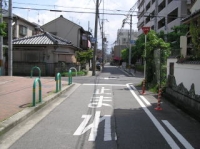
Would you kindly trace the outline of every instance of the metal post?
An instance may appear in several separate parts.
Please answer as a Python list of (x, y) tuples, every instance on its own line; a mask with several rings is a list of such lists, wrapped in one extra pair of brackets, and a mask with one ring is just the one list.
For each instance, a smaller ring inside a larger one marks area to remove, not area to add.
[(158, 26), (157, 22), (158, 8), (158, 0), (155, 0), (155, 12), (154, 17), (155, 15), (154, 26), (154, 31), (157, 32), (157, 27), (158, 29), (157, 25)]
[(92, 76), (95, 76), (96, 68), (96, 57), (97, 43), (97, 36), (98, 22), (98, 10), (99, 0), (96, 0), (96, 8), (95, 23), (95, 33), (94, 34), (95, 42), (93, 54), (93, 61), (92, 68), (93, 72), (92, 70)]
[(144, 58), (144, 81), (146, 78), (146, 42), (147, 38), (146, 40), (147, 36), (146, 38), (147, 35), (145, 33), (145, 45)]
[(103, 13), (102, 26), (102, 69), (104, 69), (104, 35), (103, 31), (104, 27), (103, 29), (104, 21), (104, 0), (103, 1)]
[(130, 42), (129, 55), (129, 70), (130, 72), (131, 62), (131, 41), (132, 27), (132, 15), (130, 15), (130, 41), (128, 42)]
[(39, 102), (42, 102), (42, 88), (40, 78), (36, 78), (34, 81), (33, 86), (33, 93), (32, 106), (35, 106), (36, 104), (35, 98), (36, 86), (37, 81), (39, 84)]
[(12, 67), (13, 63), (12, 48), (12, 22), (13, 18), (12, 11), (12, 0), (9, 0), (9, 13), (8, 28), (8, 76), (12, 76), (13, 74), (13, 65)]
[(103, 29), (103, 25), (104, 23), (102, 19), (102, 68), (104, 68), (104, 40)]
[(56, 78), (56, 93), (59, 91), (61, 91), (61, 74), (59, 73), (57, 73)]
[(69, 86), (72, 82), (72, 77), (71, 68), (68, 73), (68, 84)]

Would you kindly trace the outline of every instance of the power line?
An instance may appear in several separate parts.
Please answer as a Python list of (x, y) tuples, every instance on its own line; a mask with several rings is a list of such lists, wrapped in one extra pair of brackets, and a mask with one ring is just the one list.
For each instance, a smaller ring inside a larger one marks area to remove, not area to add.
[[(50, 5), (42, 4), (30, 3), (26, 3), (14, 2), (12, 2), (16, 4), (27, 5), (32, 5), (41, 6), (54, 7), (68, 8), (77, 9), (82, 9), (95, 10), (94, 8), (90, 8), (76, 7), (68, 7), (56, 5)], [(115, 10), (109, 9), (105, 9), (103, 10), (110, 11), (116, 11), (127, 12), (129, 11), (123, 10)], [(103, 9), (98, 9), (101, 10)]]
[[(31, 10), (44, 11), (60, 12), (64, 12), (79, 13), (86, 13), (95, 14), (95, 12), (91, 12), (77, 11), (72, 11), (64, 10), (54, 9), (50, 9), (36, 8), (21, 7), (13, 7), (11, 8), (18, 9), (27, 9)], [(104, 14), (111, 15), (123, 15), (123, 16), (126, 14), (122, 13), (104, 13)], [(103, 14), (103, 13), (98, 12), (100, 13), (98, 14)], [(137, 16), (136, 14), (135, 16)]]

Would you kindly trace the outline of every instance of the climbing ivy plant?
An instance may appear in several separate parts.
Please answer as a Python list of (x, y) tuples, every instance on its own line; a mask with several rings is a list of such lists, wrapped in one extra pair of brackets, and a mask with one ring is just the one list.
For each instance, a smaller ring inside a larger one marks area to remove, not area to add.
[(193, 57), (196, 58), (200, 58), (200, 26), (199, 28), (200, 24), (200, 16), (199, 18), (191, 21), (190, 26), (190, 33), (192, 38), (193, 48)]
[(161, 71), (161, 80), (162, 84), (164, 84), (166, 80), (165, 81), (166, 75), (166, 64), (167, 58), (170, 54), (170, 44), (166, 42), (161, 38), (158, 37), (155, 31), (151, 30), (148, 34), (147, 36), (146, 51), (146, 65), (147, 63), (146, 72), (147, 74), (146, 78), (148, 83), (154, 86), (157, 84), (157, 81), (155, 77), (155, 66), (154, 55), (154, 51), (158, 49), (161, 49)]

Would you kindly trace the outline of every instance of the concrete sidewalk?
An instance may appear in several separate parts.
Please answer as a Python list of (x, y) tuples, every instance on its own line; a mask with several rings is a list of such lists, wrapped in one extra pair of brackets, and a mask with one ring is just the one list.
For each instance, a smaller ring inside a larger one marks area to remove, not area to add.
[[(0, 79), (0, 135), (4, 133), (13, 127), (18, 123), (23, 120), (28, 116), (32, 114), (37, 110), (44, 106), (45, 104), (54, 99), (58, 96), (63, 92), (72, 87), (75, 84), (68, 85), (68, 81), (61, 81), (62, 86), (62, 90), (60, 92), (56, 93), (55, 94), (56, 88), (56, 82), (54, 77), (41, 77), (40, 79), (42, 86), (42, 103), (38, 103), (35, 107), (32, 107), (33, 91), (33, 85), (35, 78), (26, 77), (8, 76), (1, 76)], [(38, 101), (39, 94), (38, 93), (39, 87), (37, 84), (36, 91), (36, 101)]]

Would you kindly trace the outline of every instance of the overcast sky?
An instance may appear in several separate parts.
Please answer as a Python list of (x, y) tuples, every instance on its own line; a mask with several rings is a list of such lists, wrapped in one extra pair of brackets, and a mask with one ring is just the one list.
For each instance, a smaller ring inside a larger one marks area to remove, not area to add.
[[(67, 19), (72, 21), (77, 24), (81, 26), (86, 30), (88, 30), (88, 25), (92, 29), (92, 33), (94, 36), (95, 18), (95, 14), (96, 0), (25, 0), (13, 0), (13, 7), (31, 8), (29, 9), (23, 9), (13, 8), (13, 13), (14, 13), (28, 20), (28, 21), (37, 23), (41, 25), (45, 24), (54, 19), (62, 15)], [(108, 51), (110, 51), (110, 48), (114, 46), (113, 43), (115, 42), (117, 34), (117, 30), (121, 28), (123, 19), (127, 17), (124, 15), (128, 14), (128, 11), (133, 7), (137, 0), (99, 0), (100, 4), (99, 8), (101, 13), (110, 13), (105, 15), (99, 14), (101, 23), (103, 18), (104, 22), (104, 33), (107, 38), (108, 42)], [(101, 36), (98, 22), (98, 48), (101, 49)], [(137, 17), (133, 16), (133, 30), (137, 30)], [(53, 12), (49, 10), (54, 10), (73, 11), (71, 12)], [(127, 23), (123, 28), (130, 29), (130, 25)], [(36, 8), (37, 9), (47, 9), (45, 10), (32, 10)], [(76, 12), (84, 12), (82, 13), (74, 13)], [(123, 15), (116, 15), (117, 14), (125, 14)], [(90, 13), (83, 13), (85, 12), (92, 12)], [(132, 14), (136, 16), (136, 13)], [(114, 13), (115, 15), (110, 15)], [(137, 9), (134, 10), (137, 11)], [(104, 7), (104, 12), (103, 10)]]

